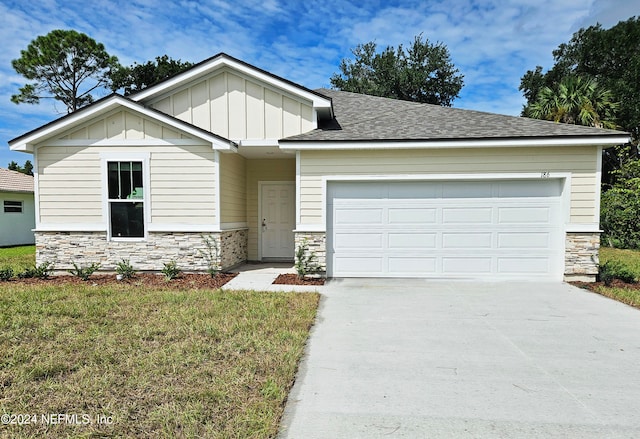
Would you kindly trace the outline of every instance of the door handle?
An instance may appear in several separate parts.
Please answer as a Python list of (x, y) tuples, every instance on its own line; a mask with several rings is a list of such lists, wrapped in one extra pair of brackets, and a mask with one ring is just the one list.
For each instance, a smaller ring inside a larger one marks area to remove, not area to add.
[(262, 227), (265, 228), (266, 228), (267, 224), (266, 223), (266, 219), (263, 218), (262, 223)]

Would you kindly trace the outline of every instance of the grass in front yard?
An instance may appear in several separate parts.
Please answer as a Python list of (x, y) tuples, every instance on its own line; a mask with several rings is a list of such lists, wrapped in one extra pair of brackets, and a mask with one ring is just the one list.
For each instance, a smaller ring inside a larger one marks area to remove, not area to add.
[(20, 246), (16, 247), (0, 248), (0, 269), (10, 267), (16, 272), (22, 272), (26, 268), (34, 266), (35, 262), (35, 246), (31, 245), (32, 246)]
[(600, 264), (604, 264), (608, 262), (619, 262), (625, 266), (633, 272), (637, 278), (640, 278), (640, 251), (627, 249), (619, 249), (608, 247), (600, 247), (599, 254)]
[[(285, 401), (314, 318), (319, 298), (318, 294), (274, 293), (243, 291), (145, 291), (135, 287), (55, 286), (28, 286), (9, 283), (0, 286), (0, 413), (37, 415), (29, 425), (0, 425), (0, 436), (16, 438), (59, 437), (169, 437), (268, 438), (275, 437)], [(62, 423), (48, 426), (41, 416), (54, 413), (73, 416)]]
[[(640, 279), (640, 251), (636, 250), (623, 249), (619, 249), (608, 247), (601, 247), (599, 253), (600, 265), (604, 264), (608, 262), (618, 263), (630, 270), (635, 275), (636, 279)], [(605, 296), (629, 305), (640, 308), (640, 285), (636, 284), (624, 285), (617, 284), (610, 286), (601, 285), (599, 284), (590, 289)]]

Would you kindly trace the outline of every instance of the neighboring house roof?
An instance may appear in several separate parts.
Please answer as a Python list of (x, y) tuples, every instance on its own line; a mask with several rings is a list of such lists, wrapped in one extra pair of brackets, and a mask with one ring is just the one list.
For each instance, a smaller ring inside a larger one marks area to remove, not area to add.
[(418, 141), (445, 140), (515, 139), (528, 138), (603, 136), (629, 136), (626, 132), (565, 124), (540, 120), (425, 104), (328, 89), (321, 89), (317, 91), (332, 99), (335, 117), (333, 122), (320, 124), (317, 130), (283, 139), (282, 142), (293, 141), (335, 142), (380, 141), (401, 141), (414, 140)]
[(76, 125), (82, 124), (91, 117), (106, 113), (118, 107), (129, 109), (185, 132), (195, 137), (212, 143), (216, 149), (231, 149), (236, 146), (234, 142), (172, 116), (129, 99), (117, 93), (113, 93), (78, 110), (39, 127), (9, 141), (10, 150), (33, 152), (33, 145), (56, 136)]
[(14, 171), (8, 169), (0, 168), (0, 192), (15, 192), (34, 193), (34, 180), (33, 176)]

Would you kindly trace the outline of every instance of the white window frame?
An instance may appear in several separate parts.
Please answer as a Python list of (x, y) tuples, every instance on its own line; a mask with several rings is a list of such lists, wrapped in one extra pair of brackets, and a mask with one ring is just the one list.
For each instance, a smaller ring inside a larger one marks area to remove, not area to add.
[[(150, 168), (149, 164), (150, 160), (150, 153), (141, 153), (109, 152), (109, 153), (100, 153), (102, 178), (102, 205), (103, 219), (107, 232), (107, 240), (112, 241), (122, 241), (127, 242), (146, 241), (148, 236), (148, 232), (151, 221), (150, 208)], [(143, 204), (143, 213), (144, 237), (113, 237), (111, 227), (111, 203), (109, 199), (108, 184), (108, 162), (142, 162), (143, 182), (143, 197), (141, 200)]]
[[(24, 202), (20, 200), (3, 200), (3, 213), (8, 214), (23, 214), (24, 212)], [(10, 211), (6, 211), (7, 207), (17, 208), (18, 206), (17, 205), (9, 206), (8, 207), (6, 203), (19, 203), (19, 205), (20, 211), (16, 211), (14, 212)]]

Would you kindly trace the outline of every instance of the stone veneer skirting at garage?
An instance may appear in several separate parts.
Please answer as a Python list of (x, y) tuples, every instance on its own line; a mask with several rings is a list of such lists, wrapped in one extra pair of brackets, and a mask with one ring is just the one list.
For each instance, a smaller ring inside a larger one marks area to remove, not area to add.
[(135, 270), (146, 271), (160, 271), (166, 263), (175, 260), (182, 271), (205, 271), (208, 267), (208, 262), (201, 252), (207, 250), (202, 236), (210, 236), (217, 244), (219, 249), (218, 262), (223, 270), (247, 261), (247, 229), (240, 229), (206, 234), (187, 232), (150, 232), (144, 241), (108, 241), (105, 232), (36, 232), (36, 260), (38, 264), (45, 262), (54, 262), (56, 271), (71, 269), (74, 263), (80, 266), (86, 266), (95, 263), (101, 264), (100, 270), (111, 271), (115, 270), (116, 264), (123, 259), (128, 259)]
[(600, 245), (600, 232), (566, 232), (565, 257), (565, 280), (572, 280), (595, 281), (598, 270), (599, 259), (598, 258), (598, 253)]
[(317, 267), (321, 273), (326, 273), (326, 232), (295, 232), (295, 243), (296, 255), (300, 245), (304, 245), (305, 241), (308, 247), (307, 254), (315, 254), (314, 262), (317, 264)]

